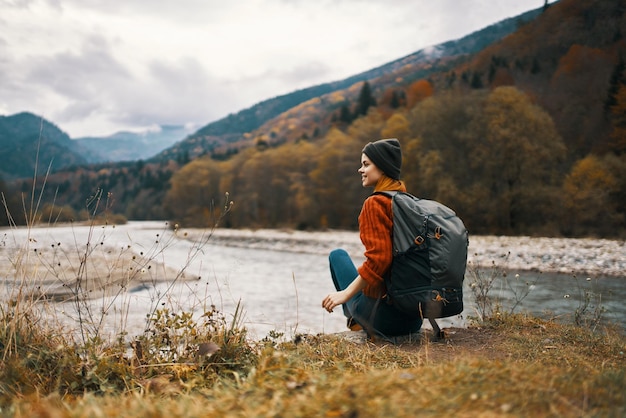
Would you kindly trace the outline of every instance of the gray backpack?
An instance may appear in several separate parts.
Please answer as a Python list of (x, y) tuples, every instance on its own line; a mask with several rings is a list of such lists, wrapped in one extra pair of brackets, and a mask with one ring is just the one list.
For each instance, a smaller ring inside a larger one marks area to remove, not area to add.
[(388, 301), (399, 309), (409, 314), (429, 319), (437, 336), (443, 336), (434, 319), (460, 314), (463, 310), (463, 284), (466, 267), (469, 241), (467, 228), (453, 210), (438, 202), (419, 198), (407, 193), (385, 191), (376, 193), (391, 196), (393, 215), (393, 247), (394, 255), (391, 270), (386, 279)]

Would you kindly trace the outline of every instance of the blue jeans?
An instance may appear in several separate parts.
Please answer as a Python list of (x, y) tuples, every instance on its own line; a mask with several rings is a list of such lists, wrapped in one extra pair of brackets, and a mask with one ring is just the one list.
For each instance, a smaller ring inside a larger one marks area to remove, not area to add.
[[(364, 328), (370, 337), (374, 336), (387, 337), (405, 335), (419, 331), (422, 324), (422, 318), (408, 315), (398, 310), (383, 299), (377, 299), (366, 296), (360, 291), (342, 306), (344, 314), (347, 318), (351, 317)], [(337, 249), (330, 252), (329, 258), (331, 275), (335, 287), (338, 291), (343, 290), (358, 276), (357, 270), (348, 253), (342, 249)]]

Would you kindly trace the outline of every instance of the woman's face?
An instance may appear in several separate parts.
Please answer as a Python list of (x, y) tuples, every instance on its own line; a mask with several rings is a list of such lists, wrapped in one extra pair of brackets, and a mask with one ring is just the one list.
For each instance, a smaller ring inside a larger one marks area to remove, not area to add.
[(371, 161), (367, 155), (363, 153), (361, 159), (361, 166), (358, 171), (361, 175), (361, 178), (363, 187), (375, 187), (379, 179), (383, 176), (383, 172), (375, 165)]

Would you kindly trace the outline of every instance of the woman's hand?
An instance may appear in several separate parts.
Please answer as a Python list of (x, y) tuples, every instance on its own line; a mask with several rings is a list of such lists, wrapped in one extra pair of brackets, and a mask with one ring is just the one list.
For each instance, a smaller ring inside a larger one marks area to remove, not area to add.
[(329, 313), (332, 312), (335, 307), (342, 304), (346, 302), (349, 298), (345, 290), (328, 294), (324, 299), (322, 303), (322, 307), (328, 311)]
[(359, 274), (350, 284), (346, 289), (327, 295), (324, 299), (321, 306), (329, 312), (332, 312), (335, 307), (342, 304), (347, 302), (349, 300), (359, 292), (366, 287), (367, 283)]

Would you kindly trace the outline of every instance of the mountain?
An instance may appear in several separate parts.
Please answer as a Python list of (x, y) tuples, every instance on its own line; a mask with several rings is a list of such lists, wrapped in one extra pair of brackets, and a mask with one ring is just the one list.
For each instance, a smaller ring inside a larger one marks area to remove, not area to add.
[(0, 116), (0, 177), (6, 180), (22, 177), (32, 177), (35, 173), (44, 174), (49, 167), (53, 171), (75, 165), (86, 164), (87, 160), (83, 155), (83, 151), (73, 143), (69, 136), (52, 123), (31, 113), (24, 112), (10, 116)]
[(431, 74), (450, 68), (489, 45), (504, 38), (514, 32), (525, 23), (533, 20), (541, 13), (541, 9), (536, 9), (494, 24), (459, 39), (428, 47), (401, 58), (342, 80), (314, 86), (263, 101), (255, 105), (207, 125), (155, 156), (152, 161), (179, 160), (182, 155), (193, 158), (204, 154), (232, 147), (236, 148), (249, 145), (250, 134), (272, 119), (312, 99), (318, 98), (335, 92), (347, 90), (352, 86), (370, 80), (377, 79), (377, 90), (399, 85), (407, 85), (416, 80), (427, 77)]
[(105, 137), (84, 137), (72, 139), (85, 150), (84, 155), (89, 163), (128, 161), (144, 160), (149, 158), (169, 147), (178, 141), (183, 139), (193, 131), (190, 128), (182, 125), (162, 125), (154, 129), (140, 133), (124, 131)]

